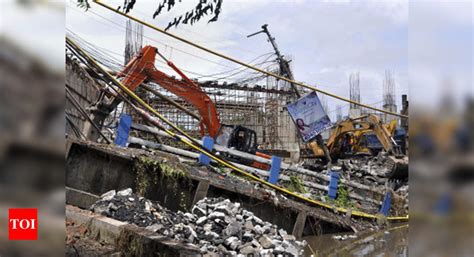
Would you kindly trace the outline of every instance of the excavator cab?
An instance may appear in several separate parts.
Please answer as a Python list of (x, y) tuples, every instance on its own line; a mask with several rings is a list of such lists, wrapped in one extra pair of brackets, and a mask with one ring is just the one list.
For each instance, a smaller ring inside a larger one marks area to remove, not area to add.
[(382, 145), (377, 137), (377, 135), (373, 133), (364, 133), (361, 138), (361, 139), (357, 148), (358, 152), (364, 152), (374, 156), (376, 155), (384, 149)]
[(223, 146), (237, 150), (250, 153), (255, 153), (257, 149), (257, 143), (256, 139), (257, 137), (256, 132), (248, 128), (238, 125), (221, 125), (220, 131), (216, 139), (216, 143)]
[[(264, 153), (257, 149), (257, 135), (255, 131), (251, 129), (244, 127), (240, 125), (221, 125), (219, 132), (216, 138), (216, 143), (222, 146), (244, 152), (250, 153), (263, 158), (269, 159), (272, 157)], [(227, 159), (231, 161), (236, 161), (240, 163), (264, 170), (267, 170), (271, 167), (267, 164), (256, 161), (252, 161), (230, 154), (223, 154)]]

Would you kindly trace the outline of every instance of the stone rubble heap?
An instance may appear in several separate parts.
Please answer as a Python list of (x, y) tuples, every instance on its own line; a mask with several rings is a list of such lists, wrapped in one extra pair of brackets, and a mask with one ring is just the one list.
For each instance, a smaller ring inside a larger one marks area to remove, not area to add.
[(303, 249), (306, 245), (306, 241), (297, 241), (294, 236), (290, 235), (284, 230), (268, 222), (263, 221), (251, 212), (241, 208), (239, 203), (232, 203), (229, 199), (217, 198), (206, 198), (198, 202), (192, 209), (192, 213), (174, 212), (168, 210), (155, 203), (134, 194), (131, 189), (125, 189), (117, 192), (113, 190), (102, 195), (100, 200), (95, 203), (91, 208), (94, 212), (122, 221), (132, 223), (173, 239), (198, 246), (203, 254), (210, 256), (219, 256), (223, 255), (234, 256), (247, 256), (251, 254), (255, 256), (299, 256), (303, 254)]
[[(373, 189), (383, 192), (393, 189), (393, 192), (399, 197), (407, 199), (409, 190), (408, 179), (389, 179), (389, 176), (392, 172), (394, 164), (386, 153), (381, 152), (376, 156), (367, 156), (361, 155), (348, 158), (341, 158), (337, 160), (337, 163), (333, 163), (329, 170), (328, 166), (316, 160), (308, 160), (300, 164), (305, 168), (322, 175), (330, 175), (331, 170), (339, 173), (339, 178), (349, 181), (369, 186)], [(351, 186), (344, 185), (344, 188), (350, 193), (360, 197), (358, 198), (350, 197), (350, 202), (353, 207), (361, 211), (372, 213), (377, 212), (380, 208), (380, 204), (370, 200), (370, 194), (363, 200), (359, 199), (366, 196), (363, 191)], [(305, 190), (300, 192), (304, 197), (326, 202), (328, 202), (327, 191), (309, 186), (304, 186)], [(285, 170), (281, 173), (288, 176), (297, 176), (301, 181), (313, 183), (324, 186), (328, 186), (328, 182), (314, 176), (299, 174), (295, 174), (295, 172)], [(403, 212), (408, 212), (408, 204), (406, 204), (398, 211)], [(285, 184), (280, 185), (285, 187)]]
[[(379, 187), (384, 187), (393, 169), (393, 163), (389, 159), (386, 153), (380, 153), (375, 156), (364, 156), (362, 155), (349, 158), (339, 158), (336, 163), (332, 165), (331, 170), (338, 171), (345, 179), (363, 184)], [(327, 165), (321, 165), (323, 164), (307, 161), (301, 165), (306, 168), (325, 175), (329, 175), (329, 170)], [(405, 181), (399, 181), (404, 184), (407, 184), (407, 180)]]
[(342, 167), (342, 170), (348, 175), (354, 179), (359, 180), (363, 183), (372, 182), (378, 185), (384, 185), (387, 179), (388, 174), (391, 172), (391, 167), (388, 163), (384, 155), (379, 155), (377, 156), (368, 156), (356, 158), (346, 159), (338, 159), (338, 166)]

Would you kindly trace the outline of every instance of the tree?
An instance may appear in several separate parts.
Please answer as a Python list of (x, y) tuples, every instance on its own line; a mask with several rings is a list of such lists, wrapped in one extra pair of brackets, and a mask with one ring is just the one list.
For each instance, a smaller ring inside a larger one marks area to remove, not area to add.
[[(208, 23), (217, 21), (221, 11), (223, 0), (195, 0), (198, 2), (194, 8), (182, 14), (175, 17), (168, 24), (165, 30), (168, 30), (174, 26), (176, 28), (180, 24), (188, 24), (192, 25), (198, 22), (203, 18), (207, 16), (212, 16), (212, 18), (208, 20)], [(158, 5), (152, 16), (154, 20), (158, 16), (164, 11), (168, 12), (172, 10), (177, 5), (183, 1), (179, 0), (177, 4), (176, 0), (158, 0)], [(123, 5), (118, 6), (117, 10), (125, 13), (129, 13), (134, 7), (136, 0), (124, 0)], [(87, 10), (90, 6), (89, 0), (77, 0), (79, 6)]]

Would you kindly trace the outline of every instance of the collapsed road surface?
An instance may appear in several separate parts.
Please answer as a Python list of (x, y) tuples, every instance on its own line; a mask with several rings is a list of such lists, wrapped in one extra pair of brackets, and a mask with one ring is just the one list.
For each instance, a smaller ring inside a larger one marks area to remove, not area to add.
[(268, 222), (263, 221), (251, 212), (241, 208), (239, 203), (233, 203), (227, 199), (219, 198), (206, 198), (196, 203), (192, 209), (192, 213), (174, 212), (170, 211), (156, 203), (134, 194), (130, 188), (116, 192), (112, 190), (102, 195), (100, 200), (95, 203), (91, 209), (95, 212), (115, 219), (137, 225), (174, 240), (198, 246), (201, 254), (209, 256), (226, 255), (234, 256), (238, 254), (246, 256), (250, 254), (259, 254), (263, 256), (268, 256), (281, 254), (285, 256), (299, 256), (303, 254), (303, 249), (306, 245), (306, 241), (297, 241), (294, 236), (290, 235), (284, 230)]
[(123, 148), (73, 140), (68, 140), (66, 179), (66, 203), (82, 208), (87, 209), (97, 200), (97, 196), (111, 190), (130, 187), (142, 196), (158, 202), (163, 206), (174, 211), (189, 211), (194, 203), (206, 197), (224, 197), (232, 201), (241, 203), (243, 207), (251, 211), (264, 220), (279, 226), (297, 237), (308, 235), (349, 231), (359, 231), (377, 226), (374, 220), (359, 218), (331, 209), (318, 208), (295, 201), (279, 193), (233, 175), (221, 174), (207, 167), (184, 163), (175, 155), (157, 151), (150, 152), (140, 149)]

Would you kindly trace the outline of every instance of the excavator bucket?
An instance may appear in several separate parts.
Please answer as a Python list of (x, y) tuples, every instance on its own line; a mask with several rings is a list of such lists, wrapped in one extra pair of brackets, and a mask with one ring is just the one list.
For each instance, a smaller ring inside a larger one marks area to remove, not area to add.
[(408, 170), (409, 172), (408, 163), (408, 157), (406, 156), (387, 156), (386, 160), (386, 164), (389, 171), (387, 175), (388, 178), (392, 180), (404, 180), (408, 178)]

